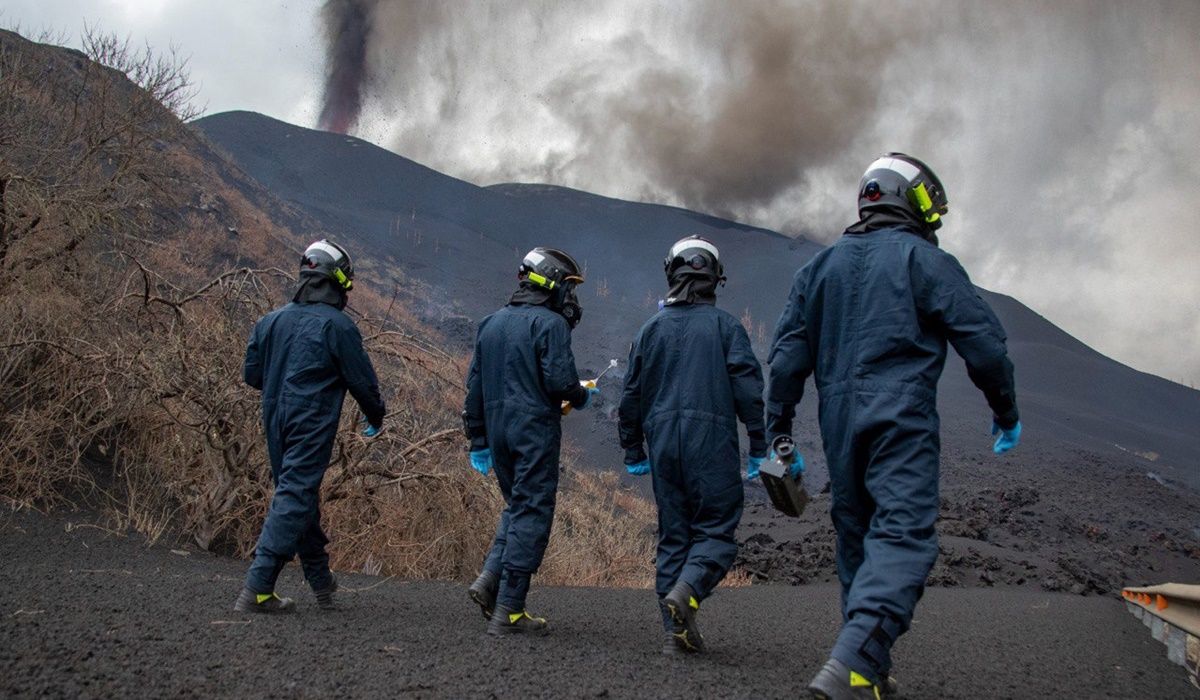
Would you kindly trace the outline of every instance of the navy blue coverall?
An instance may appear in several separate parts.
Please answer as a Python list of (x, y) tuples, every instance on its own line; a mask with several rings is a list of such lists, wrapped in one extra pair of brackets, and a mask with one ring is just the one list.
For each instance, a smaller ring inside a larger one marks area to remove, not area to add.
[(791, 434), (795, 405), (801, 400), (805, 379), (813, 372), (819, 396), (819, 423), (832, 484), (831, 517), (837, 533), (837, 568), (841, 585), (844, 624), (831, 655), (874, 681), (891, 670), (890, 650), (896, 639), (909, 628), (915, 607), (939, 550), (934, 526), (938, 514), (939, 420), (936, 408), (936, 386), (944, 365), (948, 340), (965, 361), (971, 380), (982, 390), (1000, 426), (1011, 427), (1018, 422), (1012, 365), (1007, 356), (1004, 329), (955, 258), (921, 237), (903, 228), (885, 228), (861, 234), (848, 233), (797, 272), (789, 301), (779, 321), (769, 361), (768, 434)]
[(290, 303), (257, 321), (246, 350), (244, 377), (247, 384), (262, 391), (262, 414), (275, 490), (245, 586), (255, 593), (271, 593), (282, 567), (298, 554), (307, 581), (315, 591), (329, 586), (331, 579), (325, 547), (328, 541), (320, 526), (319, 489), (330, 459), (346, 391), (350, 391), (371, 425), (381, 426), (386, 412), (373, 367), (363, 348), (361, 336), (353, 321), (333, 304), (315, 303)]
[(568, 400), (576, 409), (587, 403), (588, 391), (581, 386), (571, 348), (571, 329), (562, 315), (542, 305), (512, 303), (484, 319), (479, 326), (474, 354), (468, 373), (464, 420), (472, 451), (490, 447), (498, 483), (506, 503), (483, 568), (502, 577), (496, 603), (512, 610), (523, 611), (531, 575), (539, 569), (550, 535), (557, 495), (561, 433), (561, 403)]
[(748, 430), (751, 456), (766, 456), (763, 416), (763, 376), (745, 329), (735, 317), (710, 303), (667, 305), (643, 326), (632, 345), (619, 415), (620, 440), (629, 465), (646, 458), (642, 441), (648, 444), (654, 493), (658, 509), (658, 531), (656, 593), (662, 599), (679, 580), (689, 584), (699, 600), (709, 596), (733, 563), (737, 550), (735, 532), (741, 517), (744, 499), (737, 422), (739, 418)]

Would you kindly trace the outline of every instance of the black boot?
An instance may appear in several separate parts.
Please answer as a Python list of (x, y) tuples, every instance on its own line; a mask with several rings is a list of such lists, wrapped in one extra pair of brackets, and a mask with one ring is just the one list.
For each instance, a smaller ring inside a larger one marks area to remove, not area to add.
[(499, 577), (496, 573), (485, 570), (479, 576), (471, 585), (468, 590), (470, 599), (479, 606), (485, 619), (490, 621), (493, 615), (499, 583)]
[(807, 688), (813, 698), (820, 700), (880, 700), (882, 696), (880, 685), (874, 683), (836, 659), (830, 659), (810, 682)]
[(898, 683), (895, 678), (888, 674), (886, 674), (881, 676), (879, 684), (881, 696), (885, 698), (898, 695)]
[(330, 573), (330, 582), (326, 587), (319, 589), (314, 589), (314, 593), (318, 608), (324, 611), (332, 611), (337, 609), (334, 599), (334, 594), (338, 589), (338, 582), (336, 576)]
[(687, 652), (704, 652), (704, 642), (697, 623), (697, 615), (699, 607), (699, 602), (695, 595), (695, 591), (686, 583), (679, 581), (663, 599), (663, 603), (667, 608), (674, 626), (672, 633), (676, 646)]
[(540, 636), (548, 633), (548, 624), (544, 618), (530, 616), (526, 610), (515, 612), (502, 605), (496, 605), (494, 612), (487, 629), (488, 635), (499, 636), (513, 634), (523, 634)]
[(285, 613), (294, 611), (295, 605), (293, 600), (289, 598), (281, 598), (273, 592), (268, 594), (258, 594), (244, 587), (235, 602), (234, 611), (245, 613)]
[(677, 645), (677, 635), (683, 631), (683, 627), (675, 623), (667, 605), (666, 606), (665, 599), (659, 599), (660, 612), (665, 633), (665, 637), (661, 651), (663, 655), (674, 656), (686, 656), (689, 652)]

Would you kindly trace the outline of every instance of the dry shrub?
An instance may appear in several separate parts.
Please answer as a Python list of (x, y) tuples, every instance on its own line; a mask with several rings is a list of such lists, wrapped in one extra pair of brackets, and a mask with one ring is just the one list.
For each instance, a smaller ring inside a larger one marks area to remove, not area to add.
[(753, 584), (753, 577), (741, 568), (735, 568), (730, 570), (724, 579), (720, 582), (720, 587), (729, 588), (734, 588), (747, 587)]
[(617, 475), (613, 473), (593, 474), (572, 469), (564, 472), (565, 486), (558, 502), (553, 533), (541, 574), (543, 582), (565, 585), (644, 587), (653, 586), (656, 520), (655, 506), (641, 496), (620, 487)]
[[(174, 532), (207, 549), (247, 556), (253, 547), (272, 492), (258, 394), (241, 383), (242, 354), (252, 322), (287, 296), (291, 275), (267, 265), (292, 257), (315, 232), (287, 230), (273, 216), (288, 209), (212, 153), (176, 117), (186, 113), (187, 80), (181, 65), (99, 35), (87, 38), (90, 55), (118, 69), (105, 68), (80, 54), (42, 47), (0, 31), (0, 402), (0, 495), (22, 506), (50, 508), (69, 502), (100, 506), (116, 528), (139, 531), (152, 541)], [(337, 567), (414, 578), (466, 578), (474, 575), (487, 549), (502, 503), (494, 480), (481, 477), (467, 467), (458, 416), (466, 358), (440, 351), (438, 339), (403, 308), (363, 283), (351, 301), (392, 410), (383, 436), (368, 442), (358, 436), (358, 413), (348, 404), (324, 487), (325, 514)], [(653, 513), (650, 504), (617, 486), (616, 478), (566, 470), (542, 581), (602, 585), (645, 585), (651, 576)]]
[[(373, 440), (363, 440), (347, 425), (340, 435), (324, 486), (325, 522), (332, 540), (331, 553), (335, 567), (412, 578), (470, 579), (477, 573), (491, 541), (503, 502), (494, 478), (481, 476), (467, 466), (460, 427), (444, 427), (449, 416), (455, 416), (462, 399), (460, 383), (448, 388), (445, 377), (462, 375), (462, 358), (446, 357), (394, 334), (366, 334), (385, 392), (394, 393), (385, 433)], [(652, 504), (619, 485), (616, 475), (582, 473), (567, 466), (563, 470), (552, 538), (538, 580), (549, 584), (644, 586), (652, 579), (655, 517)]]
[[(331, 552), (334, 568), (395, 575), (412, 579), (470, 579), (479, 571), (504, 504), (493, 478), (482, 476), (467, 468), (463, 454), (452, 447), (453, 458), (424, 467), (430, 471), (414, 471), (386, 479), (373, 489), (357, 488), (351, 496), (327, 498), (324, 513), (332, 541)], [(654, 526), (653, 504), (619, 487), (615, 476), (580, 472), (565, 468), (550, 543), (538, 580), (542, 583), (557, 585), (646, 587), (653, 582)], [(374, 449), (366, 444), (358, 449)], [(332, 470), (329, 479), (337, 478)]]
[[(22, 401), (22, 410), (6, 414), (0, 429), (6, 435), (0, 468), (5, 494), (18, 501), (49, 503), (72, 496), (72, 485), (90, 484), (103, 496), (116, 526), (134, 529), (154, 541), (171, 527), (186, 534), (202, 547), (246, 556), (251, 552), (271, 494), (258, 394), (240, 383), (241, 354), (250, 321), (266, 310), (287, 279), (278, 271), (236, 269), (192, 290), (170, 288), (146, 263), (132, 258), (126, 280), (106, 303), (103, 320), (59, 309), (43, 317), (47, 305), (63, 306), (59, 295), (45, 295), (30, 307), (32, 318), (8, 327), (11, 373), (0, 377), (8, 395)], [(359, 437), (359, 413), (348, 403), (323, 488), (325, 523), (333, 539), (334, 567), (415, 578), (469, 578), (479, 569), (503, 503), (493, 478), (483, 478), (467, 466), (456, 411), (461, 401), (462, 358), (454, 357), (401, 330), (387, 330), (384, 322), (366, 318), (359, 320), (392, 409), (382, 436), (371, 441)], [(619, 485), (616, 476), (588, 474), (565, 468), (554, 532), (540, 580), (583, 585), (647, 585), (652, 574), (654, 507)], [(90, 453), (110, 471), (98, 482), (83, 456)], [(54, 324), (33, 324), (36, 318), (54, 318)]]

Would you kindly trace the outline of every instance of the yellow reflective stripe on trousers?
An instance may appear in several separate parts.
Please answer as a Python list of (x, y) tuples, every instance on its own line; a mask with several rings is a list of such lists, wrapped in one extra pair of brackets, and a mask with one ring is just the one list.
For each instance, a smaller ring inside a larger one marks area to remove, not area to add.
[(852, 688), (867, 687), (872, 688), (876, 699), (879, 700), (880, 696), (879, 688), (866, 678), (860, 674), (854, 671), (850, 671), (850, 685)]

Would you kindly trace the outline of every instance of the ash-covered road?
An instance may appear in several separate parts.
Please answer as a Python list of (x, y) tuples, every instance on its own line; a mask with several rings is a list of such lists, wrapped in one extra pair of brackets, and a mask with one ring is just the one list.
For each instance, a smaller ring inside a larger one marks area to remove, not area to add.
[[(494, 640), (483, 635), (484, 623), (460, 584), (400, 581), (344, 574), (340, 612), (319, 614), (293, 568), (281, 578), (281, 592), (300, 598), (300, 613), (280, 618), (238, 616), (230, 610), (244, 571), (244, 563), (198, 552), (174, 553), (170, 545), (147, 547), (137, 538), (120, 538), (86, 525), (66, 531), (69, 521), (89, 522), (85, 516), (0, 515), (0, 694), (6, 697), (601, 697), (794, 698), (822, 661), (837, 629), (837, 592), (832, 586), (760, 586), (722, 591), (706, 604), (701, 618), (712, 653), (700, 658), (674, 659), (660, 656), (656, 604), (650, 591), (573, 588), (536, 589), (530, 608), (550, 619), (554, 631), (548, 638)], [(895, 656), (903, 698), (1075, 697), (1080, 698), (1200, 698), (1142, 625), (1115, 599), (998, 588), (929, 590), (911, 633), (898, 646)]]

